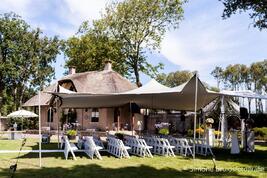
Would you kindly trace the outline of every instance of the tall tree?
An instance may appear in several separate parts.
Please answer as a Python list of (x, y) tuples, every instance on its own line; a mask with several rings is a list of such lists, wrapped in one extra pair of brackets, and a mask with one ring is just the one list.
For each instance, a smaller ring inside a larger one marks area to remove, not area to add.
[(216, 66), (215, 68), (211, 73), (211, 74), (217, 81), (217, 88), (220, 88), (220, 83), (223, 77), (223, 69), (220, 67)]
[(254, 27), (258, 27), (260, 29), (266, 29), (267, 27), (267, 0), (219, 0), (222, 1), (225, 7), (223, 14), (223, 18), (228, 18), (232, 15), (237, 13), (238, 12), (248, 12), (251, 19), (253, 19), (253, 23)]
[(142, 72), (153, 77), (157, 74), (159, 68), (163, 67), (162, 63), (155, 66), (148, 63), (145, 54), (147, 50), (160, 50), (160, 45), (165, 33), (168, 29), (177, 28), (180, 22), (183, 18), (183, 11), (182, 6), (185, 1), (183, 0), (126, 0), (124, 1), (114, 2), (106, 7), (101, 23), (105, 26), (108, 34), (115, 39), (119, 39), (122, 43), (122, 51), (125, 55), (125, 63), (129, 70), (129, 72), (134, 74), (135, 81), (138, 86), (141, 86), (140, 77), (140, 72)]
[(164, 74), (159, 74), (156, 79), (156, 80), (162, 84), (170, 87), (174, 87), (182, 84), (186, 82), (193, 76), (193, 72), (187, 71), (188, 70), (184, 70), (180, 71), (172, 72), (168, 74), (167, 75), (163, 73)]
[[(43, 36), (41, 31), (39, 28), (33, 29), (22, 19), (17, 15), (13, 13), (0, 14), (0, 96), (3, 97), (3, 104), (11, 104), (12, 106), (7, 110), (16, 109), (21, 106), (26, 95), (25, 94), (30, 88), (35, 89), (43, 85), (47, 82), (49, 82), (54, 75), (54, 69), (51, 64), (55, 62), (57, 54), (59, 53), (60, 47), (60, 40), (56, 37), (50, 38)], [(9, 101), (12, 97), (13, 102)]]
[(77, 72), (82, 72), (98, 70), (102, 69), (105, 61), (107, 60), (111, 60), (113, 64), (113, 69), (123, 75), (128, 77), (128, 68), (124, 63), (125, 57), (121, 50), (123, 44), (118, 40), (108, 36), (104, 30), (102, 24), (97, 21), (93, 21), (93, 26), (89, 28), (88, 23), (86, 20), (81, 26), (76, 36), (69, 38), (66, 42), (65, 53), (68, 57), (68, 60), (66, 62), (66, 66), (70, 67), (75, 65)]

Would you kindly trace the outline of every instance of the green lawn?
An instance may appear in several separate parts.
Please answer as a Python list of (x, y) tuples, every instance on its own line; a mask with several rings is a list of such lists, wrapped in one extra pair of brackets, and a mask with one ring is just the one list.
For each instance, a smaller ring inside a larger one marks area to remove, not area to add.
[[(43, 163), (43, 168), (39, 169), (39, 161), (37, 153), (30, 153), (22, 154), (19, 161), (17, 171), (15, 177), (23, 177), (27, 178), (32, 177), (55, 178), (91, 177), (102, 178), (133, 178), (142, 177), (157, 178), (180, 177), (203, 177), (201, 176), (217, 177), (221, 176), (226, 177), (267, 177), (267, 146), (262, 146), (258, 145), (255, 153), (243, 153), (234, 156), (229, 154), (229, 150), (213, 149), (216, 156), (217, 172), (213, 172), (213, 164), (210, 157), (202, 157), (198, 156), (195, 160), (178, 156), (174, 158), (170, 157), (155, 156), (154, 158), (142, 158), (133, 156), (129, 159), (119, 159), (102, 152), (104, 160), (92, 160), (82, 153), (77, 153), (77, 160), (75, 161), (71, 159), (65, 161), (63, 153), (49, 153), (43, 154), (42, 165)], [(9, 167), (15, 160), (17, 154), (0, 154), (0, 177), (9, 177)], [(0, 150), (14, 150), (18, 149), (21, 141), (16, 141), (0, 140)], [(37, 140), (31, 139), (27, 141), (24, 149), (38, 149)], [(57, 145), (58, 144), (54, 143), (49, 145), (41, 145), (46, 149), (56, 149)]]

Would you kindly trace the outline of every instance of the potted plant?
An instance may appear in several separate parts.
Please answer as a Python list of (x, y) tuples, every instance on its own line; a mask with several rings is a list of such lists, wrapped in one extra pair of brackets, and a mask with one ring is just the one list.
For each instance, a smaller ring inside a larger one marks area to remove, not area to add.
[(116, 133), (115, 134), (115, 135), (118, 139), (123, 140), (124, 139), (124, 135), (122, 133), (118, 132)]
[(164, 137), (168, 135), (169, 135), (169, 129), (167, 128), (162, 128), (159, 130), (159, 134)]
[(68, 139), (72, 140), (76, 138), (77, 132), (76, 130), (68, 130), (67, 133)]

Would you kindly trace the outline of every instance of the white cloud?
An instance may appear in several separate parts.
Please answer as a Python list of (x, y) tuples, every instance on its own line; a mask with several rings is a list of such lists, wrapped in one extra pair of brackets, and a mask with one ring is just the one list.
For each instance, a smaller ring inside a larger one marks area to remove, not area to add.
[[(215, 83), (210, 74), (215, 66), (224, 66), (235, 63), (243, 63), (247, 64), (256, 59), (259, 54), (263, 55), (266, 50), (254, 47), (256, 43), (260, 47), (262, 42), (267, 38), (266, 34), (260, 34), (257, 29), (252, 28), (248, 28), (250, 20), (246, 14), (234, 16), (226, 20), (222, 20), (221, 16), (223, 7), (215, 2), (210, 1), (209, 6), (205, 6), (205, 2), (195, 1), (189, 1), (188, 5), (185, 8), (185, 19), (181, 24), (179, 29), (173, 32), (169, 32), (163, 40), (161, 52), (167, 59), (181, 67), (181, 69), (192, 70), (198, 70), (203, 79), (214, 85)], [(263, 36), (258, 40), (259, 35)]]
[(68, 22), (77, 27), (78, 26), (84, 21), (87, 20), (91, 21), (95, 19), (97, 19), (101, 17), (101, 11), (104, 10), (105, 4), (110, 1), (108, 0), (99, 0), (95, 1), (89, 0), (63, 0), (64, 7), (63, 5), (60, 10), (60, 14), (62, 18), (68, 20)]

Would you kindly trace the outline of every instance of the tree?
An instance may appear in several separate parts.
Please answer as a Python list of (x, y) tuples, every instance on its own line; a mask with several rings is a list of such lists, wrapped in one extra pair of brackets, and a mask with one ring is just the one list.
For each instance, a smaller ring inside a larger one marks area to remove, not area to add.
[(217, 81), (217, 88), (220, 88), (220, 83), (223, 77), (223, 69), (220, 67), (216, 66), (215, 68), (211, 73), (211, 74)]
[(17, 15), (13, 13), (0, 14), (0, 96), (3, 97), (3, 104), (11, 105), (4, 107), (6, 112), (20, 107), (25, 99), (26, 94), (33, 89), (37, 89), (49, 82), (54, 75), (54, 69), (51, 63), (55, 62), (57, 54), (59, 53), (61, 41), (56, 37), (50, 38), (43, 36), (41, 31), (39, 28), (33, 29), (22, 19)]
[(99, 70), (103, 67), (105, 60), (111, 60), (113, 64), (113, 69), (123, 75), (128, 77), (128, 69), (124, 62), (125, 57), (121, 50), (122, 44), (120, 41), (108, 36), (101, 25), (101, 24), (94, 20), (93, 27), (88, 28), (88, 22), (84, 22), (81, 26), (76, 36), (69, 38), (66, 42), (65, 53), (69, 58), (66, 62), (66, 66), (70, 67), (75, 65), (77, 72), (82, 72)]
[[(222, 81), (224, 81), (225, 86), (232, 89), (232, 90), (236, 90), (243, 89), (252, 90), (257, 93), (261, 94), (267, 91), (267, 60), (263, 60), (265, 61), (255, 62), (253, 63), (249, 66), (242, 64), (229, 65), (224, 69), (217, 67), (213, 70), (212, 74), (217, 80), (219, 75)], [(263, 112), (263, 107), (262, 102), (259, 98), (255, 103), (257, 112)], [(249, 100), (249, 104), (250, 106), (250, 102)]]
[(145, 54), (147, 50), (159, 50), (161, 42), (167, 29), (177, 28), (180, 22), (183, 18), (183, 13), (182, 4), (186, 1), (182, 0), (126, 0), (121, 2), (115, 2), (106, 7), (101, 23), (106, 27), (106, 32), (115, 39), (119, 39), (122, 43), (122, 51), (125, 55), (125, 64), (128, 68), (129, 72), (134, 74), (136, 85), (141, 86), (139, 73), (142, 72), (154, 78), (158, 71), (158, 69), (163, 67), (162, 63), (155, 66), (148, 63)]
[(188, 70), (184, 70), (180, 71), (172, 72), (168, 74), (167, 75), (163, 73), (164, 74), (159, 74), (156, 79), (156, 80), (162, 84), (167, 86), (169, 87), (173, 87), (178, 86), (186, 82), (193, 76), (193, 72), (187, 71)]
[(253, 18), (253, 23), (254, 27), (258, 27), (260, 30), (265, 29), (267, 28), (267, 1), (265, 0), (219, 0), (222, 1), (225, 7), (223, 14), (223, 18), (228, 18), (232, 15), (237, 13), (238, 12), (249, 12), (249, 15), (252, 20)]

